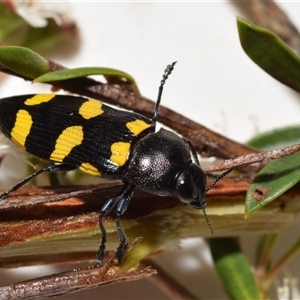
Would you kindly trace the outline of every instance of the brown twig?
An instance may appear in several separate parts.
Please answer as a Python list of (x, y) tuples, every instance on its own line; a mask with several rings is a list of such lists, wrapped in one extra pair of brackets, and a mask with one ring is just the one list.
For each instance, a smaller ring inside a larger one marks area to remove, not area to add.
[[(39, 264), (43, 264), (67, 262), (94, 261), (101, 237), (98, 224), (100, 210), (106, 199), (116, 194), (121, 187), (100, 188), (94, 193), (79, 196), (58, 202), (42, 204), (33, 204), (23, 207), (22, 203), (26, 198), (51, 196), (70, 193), (73, 188), (74, 192), (78, 187), (62, 187), (52, 188), (23, 188), (13, 193), (9, 198), (15, 202), (10, 209), (0, 210), (0, 268)], [(299, 195), (299, 186), (293, 188), (246, 220), (244, 218), (244, 206), (245, 196), (251, 180), (247, 177), (239, 176), (237, 177), (228, 177), (219, 182), (207, 193), (207, 213), (214, 228), (214, 237), (223, 236), (232, 236), (237, 234), (248, 233), (277, 232), (290, 226), (300, 210), (300, 201), (295, 201)], [(122, 223), (126, 228), (127, 240), (131, 240), (139, 236), (144, 236), (143, 242), (156, 236), (163, 234), (162, 244), (168, 241), (168, 231), (171, 239), (177, 239), (198, 236), (211, 236), (201, 211), (186, 207), (179, 201), (170, 197), (160, 197), (137, 190), (132, 198), (129, 209), (122, 218)], [(114, 249), (119, 240), (115, 227), (114, 215), (109, 215), (104, 218), (106, 228), (110, 228), (107, 242), (107, 249)], [(20, 204), (20, 208), (16, 208), (17, 200)]]
[(119, 267), (115, 265), (114, 256), (115, 258), (115, 252), (110, 252), (107, 263), (99, 267), (95, 266), (80, 269), (76, 269), (69, 271), (55, 274), (21, 282), (12, 284), (8, 286), (0, 287), (0, 300), (19, 299), (29, 299), (33, 300), (42, 299), (46, 297), (52, 297), (71, 293), (82, 290), (85, 290), (109, 284), (127, 281), (133, 281), (147, 278), (156, 273), (157, 272), (153, 268), (147, 267), (139, 271), (136, 270), (124, 273), (121, 272)]
[(268, 162), (268, 161), (289, 156), (296, 153), (300, 151), (300, 144), (296, 144), (294, 145), (274, 150), (265, 151), (257, 153), (253, 153), (238, 157), (234, 159), (225, 160), (225, 161), (219, 164), (215, 165), (209, 167), (204, 169), (205, 173), (209, 173), (227, 170), (231, 168), (239, 167), (255, 163), (264, 162)]

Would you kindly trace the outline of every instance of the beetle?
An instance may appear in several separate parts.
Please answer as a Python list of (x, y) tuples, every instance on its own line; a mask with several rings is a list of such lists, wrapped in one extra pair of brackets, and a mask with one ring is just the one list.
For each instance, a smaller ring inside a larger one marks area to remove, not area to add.
[(0, 128), (4, 135), (24, 150), (43, 160), (51, 161), (56, 163), (45, 167), (28, 176), (10, 189), (0, 195), (1, 200), (41, 173), (50, 172), (63, 172), (78, 169), (88, 174), (109, 179), (121, 179), (124, 185), (119, 193), (107, 200), (100, 211), (99, 224), (102, 236), (96, 259), (97, 263), (101, 262), (104, 256), (106, 237), (106, 231), (103, 224), (103, 217), (115, 209), (116, 217), (116, 223), (120, 241), (116, 254), (119, 263), (121, 263), (127, 239), (119, 219), (125, 212), (136, 187), (148, 192), (162, 196), (174, 196), (187, 205), (194, 208), (203, 210), (205, 218), (211, 231), (212, 230), (205, 212), (206, 198), (206, 192), (219, 180), (232, 170), (229, 170), (217, 177), (213, 184), (206, 189), (206, 175), (200, 165), (193, 145), (173, 132), (162, 128), (156, 132), (156, 123), (164, 85), (176, 62), (167, 66), (162, 78), (152, 120), (136, 113), (118, 110), (104, 104), (100, 101), (77, 96), (46, 94), (37, 94), (8, 97), (0, 100)]

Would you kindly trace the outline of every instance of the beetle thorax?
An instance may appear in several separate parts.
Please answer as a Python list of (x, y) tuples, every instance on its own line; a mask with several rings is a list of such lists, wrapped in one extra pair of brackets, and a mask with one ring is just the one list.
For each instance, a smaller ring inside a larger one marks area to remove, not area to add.
[(191, 160), (189, 149), (186, 144), (182, 139), (172, 132), (161, 128), (157, 133), (150, 133), (140, 140), (133, 148), (128, 162), (128, 166), (123, 176), (123, 180), (129, 182), (146, 191), (163, 196), (172, 195), (178, 175), (183, 171), (186, 166)]

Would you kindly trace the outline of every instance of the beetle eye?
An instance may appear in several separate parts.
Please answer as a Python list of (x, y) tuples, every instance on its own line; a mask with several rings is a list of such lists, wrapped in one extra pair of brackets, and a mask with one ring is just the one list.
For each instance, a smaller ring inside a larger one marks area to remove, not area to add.
[(177, 198), (184, 203), (188, 204), (189, 203), (192, 201), (193, 201), (194, 196), (193, 192), (193, 188), (190, 183), (189, 180), (190, 179), (185, 177), (187, 177), (185, 172), (183, 172), (179, 177), (177, 181), (176, 188)]
[(203, 170), (199, 166), (194, 163), (190, 163), (177, 178), (176, 185), (174, 193), (174, 196), (184, 203), (188, 205), (202, 210), (206, 202), (205, 197), (206, 189), (205, 191), (206, 181), (206, 176)]

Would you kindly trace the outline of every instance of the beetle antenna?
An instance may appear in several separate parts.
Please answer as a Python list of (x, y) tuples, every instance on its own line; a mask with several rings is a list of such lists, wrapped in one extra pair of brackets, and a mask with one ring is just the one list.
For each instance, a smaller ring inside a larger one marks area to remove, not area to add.
[(205, 220), (209, 228), (209, 230), (211, 233), (212, 234), (213, 234), (213, 230), (210, 222), (205, 210), (205, 207), (202, 208)]
[(152, 127), (155, 127), (156, 121), (158, 114), (160, 104), (163, 90), (164, 86), (165, 83), (168, 77), (172, 72), (176, 63), (176, 61), (171, 64), (167, 66), (164, 72), (159, 89), (158, 95), (154, 111), (154, 114), (152, 120)]
[[(229, 169), (216, 178), (214, 182), (207, 188), (205, 192), (207, 193), (217, 182), (226, 176), (231, 172), (233, 171), (233, 168), (231, 168)], [(212, 234), (214, 233), (212, 227), (210, 223), (207, 215), (205, 210), (205, 206), (204, 205), (202, 209), (206, 223), (208, 226), (210, 233)]]
[[(229, 169), (216, 178), (214, 182), (206, 189), (206, 193), (207, 192), (220, 180), (226, 176), (231, 172), (233, 171), (233, 168), (231, 168)], [(213, 230), (210, 222), (205, 210), (205, 207), (202, 208), (205, 220), (208, 226), (211, 233), (212, 234), (213, 234)]]
[(226, 176), (231, 172), (233, 171), (233, 168), (231, 168), (229, 169), (216, 178), (214, 182), (207, 188), (206, 187), (206, 192), (208, 192), (218, 181), (222, 179)]

